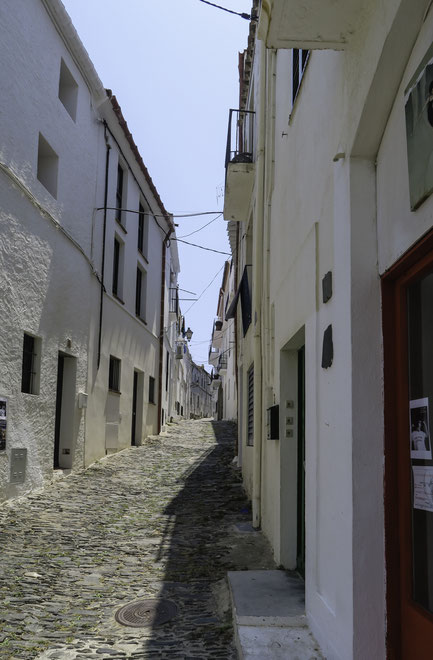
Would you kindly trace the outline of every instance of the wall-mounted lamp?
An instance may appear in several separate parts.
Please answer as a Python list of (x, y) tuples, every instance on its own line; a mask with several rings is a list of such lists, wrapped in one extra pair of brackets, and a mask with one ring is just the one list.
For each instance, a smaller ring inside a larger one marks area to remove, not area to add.
[(185, 334), (188, 341), (188, 343), (191, 339), (193, 334), (193, 331), (188, 327)]

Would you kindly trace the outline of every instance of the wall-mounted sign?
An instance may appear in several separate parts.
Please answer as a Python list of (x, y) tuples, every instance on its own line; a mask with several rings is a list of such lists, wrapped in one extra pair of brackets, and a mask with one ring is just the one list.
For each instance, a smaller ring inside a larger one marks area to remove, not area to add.
[(432, 460), (432, 452), (429, 425), (429, 405), (428, 398), (423, 398), (410, 401), (410, 454), (412, 459), (417, 459)]
[(419, 66), (405, 91), (405, 111), (410, 195), (411, 210), (415, 210), (433, 191), (433, 53), (431, 48)]
[(7, 418), (7, 399), (0, 396), (0, 451), (4, 451), (6, 448)]
[(413, 474), (413, 486), (414, 490), (413, 501), (413, 508), (433, 512), (433, 467), (423, 466), (412, 466)]

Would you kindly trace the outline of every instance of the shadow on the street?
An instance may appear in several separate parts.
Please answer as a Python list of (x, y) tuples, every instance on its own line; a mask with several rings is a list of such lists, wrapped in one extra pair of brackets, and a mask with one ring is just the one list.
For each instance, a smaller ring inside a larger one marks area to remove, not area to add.
[(167, 520), (164, 538), (161, 543), (158, 556), (160, 560), (165, 557), (166, 566), (163, 587), (159, 595), (159, 599), (168, 599), (176, 603), (179, 614), (168, 624), (153, 627), (152, 638), (147, 642), (147, 652), (154, 650), (156, 657), (173, 658), (235, 658), (231, 617), (226, 580), (227, 570), (237, 569), (231, 558), (234, 523), (250, 519), (248, 501), (241, 486), (240, 475), (233, 465), (236, 430), (234, 423), (224, 422), (212, 422), (217, 445), (202, 454), (200, 458), (180, 478), (183, 482), (183, 488), (164, 510)]

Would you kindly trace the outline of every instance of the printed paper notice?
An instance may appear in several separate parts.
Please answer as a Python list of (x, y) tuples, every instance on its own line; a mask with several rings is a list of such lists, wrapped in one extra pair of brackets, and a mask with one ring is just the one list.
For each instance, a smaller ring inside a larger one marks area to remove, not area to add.
[(413, 483), (414, 487), (413, 504), (413, 508), (433, 512), (433, 467), (419, 466), (413, 466)]
[(432, 460), (432, 452), (430, 439), (429, 420), (429, 405), (428, 398), (423, 398), (410, 401), (410, 446), (412, 459)]

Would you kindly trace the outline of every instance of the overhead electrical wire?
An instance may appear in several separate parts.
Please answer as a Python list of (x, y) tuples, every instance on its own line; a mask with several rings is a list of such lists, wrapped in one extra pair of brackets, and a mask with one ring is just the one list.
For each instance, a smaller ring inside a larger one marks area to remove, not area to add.
[(216, 217), (198, 229), (186, 235), (184, 235), (176, 238), (181, 239), (188, 237), (200, 231), (214, 222), (224, 214), (220, 213), (216, 216)]
[(246, 20), (254, 20), (250, 15), (246, 13), (242, 13), (234, 11), (216, 4), (208, 1), (209, 0), (198, 0), (206, 4), (222, 10), (229, 13), (240, 16)]
[(185, 311), (184, 316), (188, 313), (191, 309), (201, 298), (204, 294), (209, 288), (224, 268), (225, 264), (225, 261), (224, 263), (209, 283), (201, 293), (195, 302), (193, 302), (191, 306)]
[(179, 242), (195, 247), (208, 251), (214, 252), (220, 254), (229, 255), (227, 256), (232, 256), (232, 254), (227, 252), (221, 251), (195, 244), (176, 238), (171, 237), (170, 240)]

